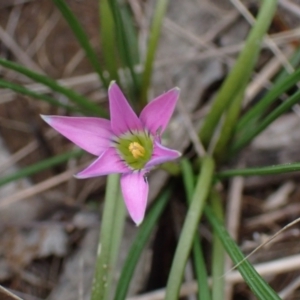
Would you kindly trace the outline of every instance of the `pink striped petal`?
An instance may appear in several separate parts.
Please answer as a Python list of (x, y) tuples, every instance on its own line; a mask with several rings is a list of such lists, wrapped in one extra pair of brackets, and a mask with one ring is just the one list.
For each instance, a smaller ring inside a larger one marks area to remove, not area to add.
[(145, 128), (147, 128), (154, 136), (158, 132), (163, 133), (168, 124), (171, 117), (173, 113), (179, 96), (179, 92), (180, 92), (179, 88), (174, 88), (156, 98), (152, 101), (145, 107), (141, 113), (140, 118)]
[(52, 127), (71, 141), (75, 144), (81, 148), (94, 155), (98, 156), (104, 152), (109, 146), (111, 142), (112, 133), (110, 125), (110, 121), (105, 119), (89, 117), (74, 117), (52, 116), (47, 116), (41, 115), (42, 118)]
[(163, 146), (156, 141), (154, 145), (154, 148), (152, 156), (148, 163), (145, 166), (146, 170), (147, 168), (151, 168), (156, 165), (169, 161), (174, 160), (181, 156), (181, 153), (177, 151)]
[(103, 154), (90, 165), (85, 169), (79, 173), (75, 175), (76, 178), (80, 178), (81, 179), (100, 176), (115, 173), (125, 173), (129, 171), (130, 170), (120, 158), (115, 149), (113, 148), (108, 148)]
[(137, 226), (143, 221), (147, 204), (148, 192), (149, 188), (148, 184), (147, 179), (144, 172), (135, 172), (131, 173), (123, 174), (121, 178), (121, 187), (124, 200), (128, 211), (130, 216)]
[(116, 83), (112, 82), (109, 88), (108, 93), (109, 97), (110, 111), (111, 127), (114, 134), (118, 136), (124, 133), (135, 130), (139, 130), (140, 131), (144, 129), (141, 122), (135, 113), (130, 106), (122, 92)]

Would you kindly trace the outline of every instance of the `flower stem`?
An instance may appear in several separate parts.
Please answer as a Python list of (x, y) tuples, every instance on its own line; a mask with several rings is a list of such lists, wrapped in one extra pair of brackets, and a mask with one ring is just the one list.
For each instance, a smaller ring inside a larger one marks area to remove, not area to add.
[(104, 299), (111, 299), (112, 292), (114, 288), (112, 284), (114, 272), (115, 270), (115, 266), (117, 262), (119, 250), (121, 249), (121, 242), (123, 234), (124, 229), (124, 225), (126, 217), (126, 211), (124, 201), (120, 190), (119, 188), (119, 193), (116, 206), (115, 209), (113, 226), (113, 230), (111, 233), (110, 259), (109, 263), (110, 267), (110, 268), (108, 276), (108, 287), (112, 287), (106, 289), (106, 293)]
[(196, 186), (196, 187), (183, 227), (173, 261), (167, 285), (166, 294), (165, 300), (174, 300), (178, 299), (179, 290), (181, 285), (183, 275), (187, 260), (189, 256), (198, 224), (201, 216), (206, 199), (209, 193), (214, 171), (214, 162), (212, 158), (208, 156), (203, 158), (201, 170)]
[(107, 185), (103, 215), (101, 225), (101, 229), (99, 241), (95, 272), (91, 294), (91, 300), (103, 300), (108, 299), (109, 290), (109, 285), (113, 268), (115, 250), (119, 242), (116, 240), (122, 235), (117, 232), (122, 230), (122, 226), (115, 226), (116, 222), (116, 213), (120, 215), (121, 211), (119, 211), (120, 192), (119, 185), (119, 174), (108, 175)]

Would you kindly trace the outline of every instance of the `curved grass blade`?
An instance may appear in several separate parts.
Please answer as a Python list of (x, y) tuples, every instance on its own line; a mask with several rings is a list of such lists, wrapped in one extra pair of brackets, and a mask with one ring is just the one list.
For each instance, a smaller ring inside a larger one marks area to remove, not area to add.
[[(214, 230), (213, 234), (212, 247), (212, 300), (220, 300), (224, 299), (224, 288), (225, 284), (224, 271), (225, 253), (224, 248), (216, 232)], [(213, 190), (210, 197), (212, 209), (217, 218), (224, 224), (224, 216), (221, 198), (217, 191)]]
[(9, 89), (17, 93), (31, 97), (36, 99), (45, 101), (54, 106), (61, 107), (62, 107), (69, 111), (77, 111), (78, 113), (79, 109), (78, 108), (67, 105), (66, 105), (47, 95), (34, 92), (20, 85), (6, 81), (2, 79), (0, 79), (0, 88), (4, 88)]
[(49, 77), (39, 74), (24, 67), (16, 63), (0, 58), (0, 65), (24, 75), (31, 79), (35, 81), (43, 84), (51, 89), (64, 95), (70, 100), (86, 111), (103, 117), (107, 117), (108, 115), (106, 111), (97, 105), (89, 101), (89, 99), (75, 92), (74, 90), (63, 87), (54, 80)]
[(159, 0), (157, 2), (151, 28), (147, 51), (146, 59), (144, 63), (144, 69), (142, 77), (141, 94), (141, 105), (146, 107), (147, 102), (148, 90), (151, 82), (151, 78), (153, 70), (153, 66), (158, 43), (160, 35), (161, 29), (162, 24), (169, 1), (167, 0)]
[[(199, 236), (196, 234), (194, 238), (193, 247), (194, 266), (198, 284), (198, 299), (202, 299), (209, 300), (211, 299), (210, 291), (208, 283), (208, 278), (207, 271), (205, 265), (205, 261), (203, 253)], [(183, 158), (181, 161), (181, 166), (186, 196), (190, 205), (193, 196), (195, 181), (191, 163), (187, 159)]]
[(133, 66), (139, 64), (140, 62), (140, 56), (138, 44), (137, 31), (134, 25), (133, 15), (132, 14), (128, 6), (124, 3), (120, 8), (120, 11), (124, 26), (125, 35), (129, 45), (130, 45), (129, 49), (131, 58), (132, 60)]
[(201, 171), (198, 177), (197, 182), (191, 203), (188, 210), (176, 250), (167, 284), (165, 300), (171, 300), (178, 299), (179, 291), (182, 281), (183, 274), (185, 269), (186, 263), (190, 253), (196, 231), (205, 203), (210, 191), (214, 169), (214, 161), (209, 156), (205, 156), (202, 161)]
[(76, 150), (71, 151), (52, 157), (31, 165), (20, 170), (16, 172), (0, 178), (0, 186), (2, 186), (16, 180), (24, 178), (35, 174), (42, 171), (63, 163), (72, 158), (77, 158), (81, 156), (84, 152), (80, 149), (76, 149)]
[(298, 91), (292, 96), (286, 100), (269, 114), (257, 125), (257, 127), (252, 128), (236, 140), (233, 145), (230, 152), (232, 154), (239, 150), (245, 146), (249, 143), (260, 133), (274, 121), (281, 115), (287, 111), (292, 108), (292, 106), (299, 102), (300, 100), (300, 91)]
[(120, 4), (118, 4), (117, 0), (110, 0), (109, 2), (112, 14), (113, 14), (118, 45), (118, 49), (120, 52), (120, 56), (123, 62), (128, 68), (130, 72), (132, 79), (134, 90), (134, 95), (133, 99), (137, 99), (138, 95), (139, 87), (139, 81), (136, 73), (134, 69), (134, 60), (132, 56), (131, 55), (130, 47), (131, 47), (127, 38), (124, 21), (122, 17), (121, 9)]
[(166, 189), (157, 199), (150, 209), (141, 225), (137, 235), (133, 244), (132, 245), (128, 254), (121, 273), (119, 281), (117, 285), (116, 292), (114, 300), (125, 300), (129, 286), (131, 280), (136, 266), (138, 262), (140, 256), (154, 228), (170, 197), (171, 191), (170, 189)]
[(99, 3), (100, 25), (100, 31), (101, 45), (104, 61), (110, 77), (110, 81), (115, 80), (120, 83), (118, 72), (118, 68), (116, 56), (117, 56), (116, 46), (116, 42), (115, 25), (112, 13), (109, 4), (109, 0), (100, 0)]
[(227, 151), (226, 151), (228, 144), (232, 137), (234, 132), (234, 128), (240, 112), (242, 102), (244, 98), (245, 89), (246, 85), (243, 85), (240, 90), (240, 91), (236, 93), (235, 97), (230, 104), (229, 108), (228, 109), (225, 114), (225, 118), (220, 129), (220, 133), (218, 137), (218, 140), (215, 147), (214, 146), (214, 150), (213, 154), (217, 161), (220, 161), (227, 155)]
[[(300, 47), (298, 47), (289, 60), (290, 64), (296, 69), (300, 62)], [(279, 74), (276, 77), (274, 81), (274, 84), (276, 84), (280, 82), (286, 78), (286, 77), (290, 75), (284, 67)]]
[(287, 164), (284, 164), (271, 166), (254, 168), (239, 169), (220, 172), (216, 174), (216, 177), (220, 179), (228, 178), (236, 176), (253, 176), (272, 175), (286, 173), (291, 172), (295, 172), (300, 171), (300, 163), (291, 163)]
[(242, 117), (237, 124), (236, 128), (237, 134), (249, 127), (249, 125), (253, 119), (256, 119), (261, 116), (268, 107), (271, 104), (278, 99), (278, 97), (287, 91), (292, 87), (299, 82), (300, 78), (300, 68), (297, 71), (285, 78), (279, 83), (272, 88), (261, 100)]
[[(265, 299), (272, 300), (280, 300), (280, 297), (276, 293), (255, 270), (248, 260), (246, 260), (237, 267), (242, 276), (249, 287), (258, 299), (265, 300)], [(244, 256), (239, 248), (234, 241), (230, 236), (227, 231), (223, 225), (218, 219), (213, 212), (210, 207), (206, 206), (204, 210), (205, 215), (209, 222), (221, 241), (228, 254), (231, 258), (235, 265), (244, 259)]]
[(247, 39), (244, 47), (237, 60), (235, 65), (226, 79), (213, 102), (211, 109), (204, 122), (199, 134), (200, 135), (200, 139), (205, 146), (208, 145), (219, 122), (221, 116), (228, 106), (230, 102), (234, 99), (241, 86), (247, 82), (255, 65), (258, 55), (262, 39), (266, 32), (273, 18), (276, 9), (277, 1), (273, 0), (267, 0), (263, 1), (256, 21)]
[(78, 41), (85, 52), (87, 57), (99, 76), (100, 80), (106, 89), (108, 89), (109, 84), (103, 74), (103, 71), (98, 59), (98, 58), (92, 47), (84, 30), (76, 17), (65, 2), (64, 0), (53, 0), (53, 1), (60, 11), (72, 30)]

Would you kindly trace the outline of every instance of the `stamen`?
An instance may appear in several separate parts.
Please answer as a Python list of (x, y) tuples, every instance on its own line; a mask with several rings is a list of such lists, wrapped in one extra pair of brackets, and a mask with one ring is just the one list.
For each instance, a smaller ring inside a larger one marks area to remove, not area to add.
[(135, 159), (139, 158), (140, 157), (144, 157), (145, 153), (145, 150), (143, 146), (142, 146), (137, 142), (134, 142), (130, 143), (130, 144), (128, 148), (131, 153)]

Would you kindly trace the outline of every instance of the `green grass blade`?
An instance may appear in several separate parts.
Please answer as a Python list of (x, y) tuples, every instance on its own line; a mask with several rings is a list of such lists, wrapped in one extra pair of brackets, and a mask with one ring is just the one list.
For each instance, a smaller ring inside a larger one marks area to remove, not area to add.
[(300, 79), (300, 68), (297, 71), (283, 79), (280, 83), (276, 84), (261, 100), (242, 117), (239, 121), (236, 127), (237, 134), (250, 127), (249, 125), (253, 119), (256, 119), (261, 116), (270, 105), (271, 104), (278, 99), (278, 97), (287, 91), (296, 84)]
[(219, 136), (217, 137), (219, 138), (214, 149), (214, 150), (213, 154), (217, 161), (221, 161), (227, 154), (227, 153), (226, 149), (230, 140), (231, 139), (234, 132), (236, 122), (237, 122), (240, 112), (242, 102), (244, 98), (245, 89), (245, 85), (243, 85), (241, 89), (236, 95), (225, 114), (225, 119), (221, 127)]
[(114, 19), (109, 4), (109, 0), (99, 0), (100, 27), (100, 34), (103, 57), (105, 62), (105, 64), (110, 76), (110, 80), (115, 80), (119, 83), (118, 67), (118, 63), (116, 47), (116, 39)]
[[(292, 56), (289, 60), (290, 64), (296, 69), (300, 62), (300, 47), (298, 47)], [(277, 75), (274, 81), (274, 84), (278, 84), (279, 83), (286, 78), (289, 74), (285, 68), (283, 68), (281, 72)]]
[(157, 48), (161, 30), (163, 19), (164, 18), (169, 0), (158, 0), (156, 6), (154, 15), (151, 28), (146, 57), (144, 64), (144, 69), (142, 77), (141, 96), (141, 103), (143, 107), (147, 104), (148, 96), (148, 91), (151, 81), (152, 74), (154, 61)]
[(170, 189), (166, 189), (157, 199), (151, 207), (139, 229), (139, 230), (134, 242), (131, 247), (124, 264), (116, 290), (114, 300), (125, 300), (129, 286), (136, 266), (143, 250), (152, 233), (154, 228), (157, 224), (158, 220), (166, 205), (170, 197), (171, 192)]
[(103, 117), (107, 117), (107, 112), (103, 109), (97, 105), (89, 101), (88, 99), (77, 93), (74, 90), (63, 87), (54, 80), (46, 76), (39, 74), (24, 67), (16, 63), (0, 58), (0, 65), (7, 68), (15, 71), (26, 76), (36, 82), (41, 83), (53, 90), (64, 95), (71, 101), (76, 104), (80, 107), (85, 110)]
[(55, 166), (63, 163), (67, 161), (72, 158), (76, 158), (80, 157), (83, 153), (83, 151), (78, 149), (71, 151), (52, 157), (31, 165), (20, 170), (14, 173), (4, 176), (0, 178), (0, 186), (2, 186), (11, 182), (17, 180), (30, 176), (31, 176), (37, 173)]
[(136, 65), (140, 63), (140, 57), (137, 31), (134, 25), (134, 23), (133, 16), (127, 4), (123, 4), (120, 8), (121, 8), (120, 11), (124, 26), (125, 33), (129, 46), (130, 44), (129, 49), (130, 55), (133, 65)]
[(128, 67), (132, 79), (134, 91), (134, 99), (137, 99), (138, 95), (139, 87), (140, 86), (139, 81), (134, 69), (134, 60), (131, 55), (129, 40), (127, 38), (127, 33), (125, 29), (125, 25), (124, 21), (122, 17), (121, 9), (120, 5), (117, 0), (110, 0), (109, 2), (112, 14), (113, 14), (114, 20), (117, 39), (118, 45), (118, 49), (120, 52), (120, 57), (122, 60), (125, 66)]
[(194, 239), (192, 248), (192, 252), (194, 260), (194, 266), (198, 287), (198, 299), (202, 299), (209, 300), (211, 299), (211, 294), (210, 289), (208, 283), (208, 276), (205, 263), (206, 262), (201, 244), (201, 239), (198, 237)]
[(233, 145), (231, 150), (231, 154), (234, 153), (244, 147), (249, 143), (260, 133), (266, 128), (281, 115), (287, 111), (292, 108), (292, 106), (299, 102), (300, 100), (300, 91), (298, 91), (292, 96), (286, 100), (279, 106), (270, 113), (267, 115), (265, 117), (256, 127), (250, 129), (242, 136), (237, 139)]
[[(203, 251), (202, 252), (201, 242), (199, 236), (196, 234), (194, 238), (193, 247), (192, 251), (194, 259), (194, 265), (198, 286), (198, 299), (202, 299), (209, 300), (211, 299), (210, 291), (208, 283), (208, 278)], [(194, 191), (195, 181), (191, 163), (187, 159), (183, 158), (180, 162), (181, 166), (186, 196), (189, 205), (191, 203)]]
[(180, 166), (182, 171), (183, 181), (186, 195), (189, 205), (192, 200), (193, 194), (194, 193), (195, 181), (194, 175), (191, 163), (189, 160), (183, 157), (180, 161)]
[(283, 164), (264, 167), (252, 168), (239, 169), (220, 172), (216, 174), (216, 177), (220, 179), (228, 178), (236, 176), (257, 176), (268, 175), (272, 175), (291, 172), (295, 172), (300, 171), (300, 163), (291, 163), (287, 164)]
[(96, 54), (92, 47), (86, 34), (83, 28), (76, 17), (65, 2), (64, 0), (53, 0), (53, 1), (69, 25), (81, 46), (84, 50), (88, 59), (98, 74), (101, 81), (105, 88), (108, 89), (109, 84), (103, 74), (103, 71)]
[(188, 258), (191, 250), (194, 238), (204, 205), (210, 191), (214, 169), (214, 161), (209, 156), (205, 156), (202, 161), (201, 171), (198, 178), (194, 194), (186, 216), (185, 221), (180, 236), (173, 261), (167, 284), (165, 300), (173, 300), (178, 299), (179, 290), (182, 282), (182, 279), (186, 264)]
[(276, 9), (277, 1), (273, 0), (265, 0), (263, 2), (255, 23), (245, 43), (245, 45), (237, 60), (235, 65), (220, 89), (216, 98), (215, 98), (210, 111), (205, 120), (200, 132), (200, 139), (205, 146), (208, 145), (219, 122), (221, 116), (228, 106), (230, 102), (234, 99), (241, 86), (249, 80), (251, 74), (258, 56), (262, 39), (268, 29)]
[[(247, 284), (252, 291), (258, 299), (265, 300), (280, 300), (280, 297), (276, 293), (265, 281), (256, 271), (252, 265), (246, 260), (237, 267), (237, 268), (241, 274)], [(235, 265), (244, 259), (244, 255), (234, 241), (230, 236), (227, 231), (223, 225), (218, 219), (210, 208), (211, 207), (206, 206), (204, 210), (205, 215), (209, 222), (221, 241), (228, 254), (231, 258)]]
[(66, 105), (49, 96), (42, 94), (34, 92), (20, 85), (9, 82), (2, 79), (0, 79), (0, 88), (4, 88), (9, 89), (17, 93), (31, 97), (36, 99), (45, 101), (54, 106), (60, 107), (64, 108), (69, 111), (79, 111), (79, 109), (68, 105)]
[[(212, 248), (212, 300), (224, 300), (224, 288), (225, 284), (224, 271), (225, 253), (224, 248), (217, 234), (214, 229), (213, 235)], [(216, 191), (212, 191), (211, 196), (211, 203), (212, 209), (217, 218), (224, 224), (224, 217), (222, 204), (221, 199), (219, 195)]]

